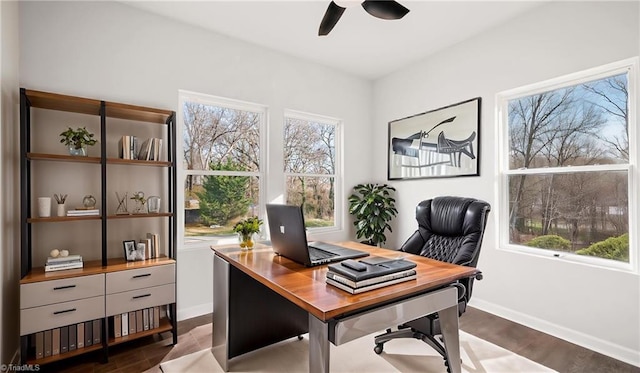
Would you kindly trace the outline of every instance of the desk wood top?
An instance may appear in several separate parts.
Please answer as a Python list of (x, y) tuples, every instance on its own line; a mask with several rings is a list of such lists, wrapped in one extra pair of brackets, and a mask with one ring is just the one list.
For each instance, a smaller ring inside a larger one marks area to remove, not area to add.
[(366, 309), (412, 296), (452, 283), (460, 279), (473, 276), (479, 272), (476, 268), (461, 266), (438, 261), (407, 253), (351, 242), (341, 242), (337, 245), (368, 252), (370, 255), (392, 258), (403, 257), (417, 264), (417, 279), (408, 281), (353, 295), (326, 283), (327, 265), (308, 268), (289, 259), (275, 254), (270, 246), (257, 243), (253, 250), (241, 251), (238, 245), (230, 246), (211, 247), (214, 253), (248, 275), (318, 318), (325, 322), (345, 314)]

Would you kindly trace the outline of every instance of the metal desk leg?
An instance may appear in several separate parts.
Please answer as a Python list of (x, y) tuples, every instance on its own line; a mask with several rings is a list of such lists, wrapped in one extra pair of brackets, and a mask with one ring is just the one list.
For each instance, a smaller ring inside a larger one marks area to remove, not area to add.
[(455, 306), (439, 311), (440, 324), (446, 352), (448, 357), (449, 367), (451, 373), (461, 373), (460, 347), (459, 340), (458, 309), (457, 303)]
[(229, 309), (229, 278), (230, 264), (215, 255), (214, 254), (213, 269), (214, 276), (213, 283), (213, 311), (212, 352), (215, 358), (225, 372), (229, 372), (229, 327), (228, 323)]
[(318, 372), (327, 373), (330, 371), (330, 343), (328, 337), (328, 325), (309, 313), (309, 372), (314, 373)]

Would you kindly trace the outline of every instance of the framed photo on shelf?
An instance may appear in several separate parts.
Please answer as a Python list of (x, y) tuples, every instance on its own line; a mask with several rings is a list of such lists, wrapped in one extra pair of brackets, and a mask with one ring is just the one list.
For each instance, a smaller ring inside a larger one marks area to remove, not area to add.
[(136, 260), (141, 260), (141, 261), (145, 260), (146, 256), (146, 243), (142, 242), (138, 242), (137, 244), (136, 242)]
[(135, 261), (137, 256), (137, 246), (135, 241), (133, 240), (125, 240), (127, 241), (123, 241), (124, 255), (124, 256), (127, 261)]
[(388, 133), (388, 180), (453, 177), (460, 176), (479, 176), (481, 97), (475, 98), (419, 114), (389, 122)]

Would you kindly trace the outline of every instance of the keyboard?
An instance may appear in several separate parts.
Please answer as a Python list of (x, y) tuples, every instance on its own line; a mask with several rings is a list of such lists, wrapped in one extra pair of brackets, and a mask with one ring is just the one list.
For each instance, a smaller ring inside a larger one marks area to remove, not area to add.
[(325, 259), (333, 257), (337, 255), (337, 254), (325, 251), (315, 247), (311, 246), (308, 247), (309, 251), (310, 258), (312, 261)]

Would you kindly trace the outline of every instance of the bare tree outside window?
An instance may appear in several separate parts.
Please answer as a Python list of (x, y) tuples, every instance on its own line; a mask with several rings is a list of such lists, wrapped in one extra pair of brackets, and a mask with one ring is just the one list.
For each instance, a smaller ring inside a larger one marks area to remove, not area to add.
[(259, 111), (243, 110), (221, 104), (205, 104), (186, 100), (183, 105), (183, 160), (186, 177), (185, 182), (185, 234), (188, 242), (204, 239), (208, 240), (233, 235), (233, 226), (239, 220), (248, 216), (257, 216), (259, 208), (260, 184), (260, 130), (263, 113)]
[(627, 262), (629, 261), (629, 116), (628, 73), (619, 74), (522, 97), (510, 98), (507, 103), (509, 155), (508, 170), (503, 171), (507, 179), (509, 208), (509, 243)]
[(297, 117), (285, 117), (284, 130), (284, 167), (286, 182), (286, 202), (289, 204), (302, 205), (305, 216), (305, 221), (308, 227), (326, 227), (335, 225), (336, 146), (336, 123), (326, 123), (312, 119), (301, 119)]

